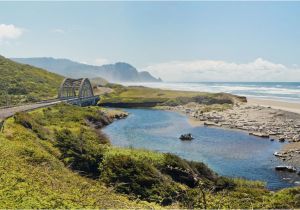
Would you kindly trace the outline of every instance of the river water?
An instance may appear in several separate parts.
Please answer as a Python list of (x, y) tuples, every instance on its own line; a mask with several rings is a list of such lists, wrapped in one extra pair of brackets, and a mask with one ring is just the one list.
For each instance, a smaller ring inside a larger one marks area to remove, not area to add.
[[(109, 137), (113, 145), (123, 147), (142, 148), (162, 152), (175, 154), (185, 159), (204, 162), (215, 171), (221, 175), (233, 177), (240, 177), (248, 179), (266, 181), (268, 189), (278, 189), (296, 185), (300, 183), (300, 177), (294, 173), (280, 172), (274, 170), (275, 166), (284, 164), (273, 156), (274, 152), (280, 150), (282, 143), (248, 135), (247, 133), (240, 131), (217, 128), (198, 126), (192, 126), (189, 122), (187, 117), (177, 113), (168, 111), (145, 109), (125, 109), (129, 114), (128, 118), (114, 122), (103, 130)], [(183, 133), (191, 133), (196, 138), (191, 141), (182, 141), (177, 138)]]

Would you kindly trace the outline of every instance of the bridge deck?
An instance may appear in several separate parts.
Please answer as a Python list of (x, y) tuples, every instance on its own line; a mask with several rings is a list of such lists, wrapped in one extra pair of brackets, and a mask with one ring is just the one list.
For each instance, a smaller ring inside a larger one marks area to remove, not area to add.
[(61, 101), (52, 101), (54, 102), (43, 103), (31, 104), (20, 106), (13, 107), (2, 109), (0, 109), (0, 121), (2, 118), (2, 120), (12, 116), (16, 113), (19, 112), (24, 111), (28, 111), (52, 105), (59, 103), (61, 103)]
[[(60, 103), (64, 102), (69, 103), (75, 103), (75, 105), (77, 101), (83, 100), (87, 100), (90, 98), (84, 98), (80, 99), (76, 98), (72, 98), (70, 99), (58, 100), (60, 99), (54, 100), (46, 101), (33, 104), (30, 104), (12, 107), (4, 108), (0, 108), (0, 121), (12, 116), (16, 113), (19, 112), (26, 111), (30, 111), (36, 109), (54, 105)], [(95, 98), (100, 96), (93, 96), (95, 97), (89, 97), (91, 98)]]

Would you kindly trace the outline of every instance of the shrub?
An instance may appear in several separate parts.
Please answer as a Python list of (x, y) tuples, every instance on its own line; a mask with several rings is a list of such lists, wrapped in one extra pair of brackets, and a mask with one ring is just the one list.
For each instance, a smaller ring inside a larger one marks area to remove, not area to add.
[(185, 184), (190, 187), (194, 187), (197, 185), (197, 181), (200, 179), (204, 181), (208, 184), (210, 183), (208, 182), (214, 181), (217, 179), (217, 175), (204, 164), (204, 163), (188, 161), (181, 158), (175, 155), (171, 154), (166, 154), (165, 157), (165, 162), (162, 168), (161, 167), (162, 172), (163, 172), (171, 176), (173, 180)]
[(103, 154), (103, 150), (99, 145), (95, 145), (91, 142), (89, 140), (88, 134), (85, 129), (81, 129), (79, 135), (75, 135), (68, 129), (64, 129), (60, 131), (55, 131), (56, 142), (55, 146), (59, 148), (62, 153), (61, 157), (65, 163), (73, 169), (78, 171), (89, 175), (95, 177), (99, 176), (99, 171), (98, 166), (102, 160)]
[(101, 180), (109, 185), (113, 185), (117, 192), (128, 194), (131, 194), (144, 200), (155, 202), (163, 204), (170, 204), (169, 200), (175, 199), (178, 194), (180, 190), (177, 185), (177, 184), (169, 180), (161, 174), (159, 170), (152, 165), (145, 161), (130, 157), (129, 155), (120, 154), (106, 157), (102, 163), (99, 168), (101, 173)]
[(33, 131), (38, 137), (39, 138), (43, 140), (46, 140), (48, 135), (49, 135), (49, 131), (38, 123), (36, 121), (30, 114), (23, 112), (19, 112), (14, 115), (15, 122)]

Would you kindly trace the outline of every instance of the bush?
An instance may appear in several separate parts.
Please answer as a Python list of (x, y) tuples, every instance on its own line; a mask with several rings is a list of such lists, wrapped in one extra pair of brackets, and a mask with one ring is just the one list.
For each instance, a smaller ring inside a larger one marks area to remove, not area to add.
[(85, 129), (81, 129), (79, 135), (75, 135), (68, 129), (63, 129), (63, 130), (55, 132), (56, 142), (55, 146), (59, 148), (62, 153), (61, 157), (65, 163), (73, 169), (82, 173), (88, 174), (90, 176), (95, 177), (99, 176), (99, 171), (98, 167), (103, 157), (103, 152), (102, 148), (98, 145), (94, 145), (89, 140), (88, 134)]
[(197, 181), (200, 179), (208, 184), (213, 181), (217, 180), (217, 175), (204, 164), (204, 163), (188, 161), (181, 158), (175, 155), (171, 154), (166, 154), (165, 157), (165, 163), (161, 169), (162, 171), (163, 172), (171, 176), (174, 181), (180, 182), (187, 185), (188, 186), (193, 188), (197, 185)]
[(180, 191), (176, 183), (173, 182), (162, 175), (158, 169), (151, 164), (144, 160), (140, 160), (133, 158), (128, 155), (115, 155), (105, 158), (99, 168), (101, 173), (101, 180), (109, 185), (113, 185), (117, 192), (133, 195), (144, 200), (155, 202), (163, 204), (170, 204), (167, 200), (171, 200), (176, 198)]
[(43, 139), (41, 140), (46, 140), (48, 135), (49, 135), (49, 131), (42, 126), (38, 123), (36, 121), (30, 114), (23, 112), (19, 112), (14, 115), (15, 122), (31, 130), (35, 133), (37, 134), (38, 138)]
[(111, 120), (108, 116), (104, 116), (106, 115), (98, 111), (95, 116), (90, 114), (86, 115), (86, 119), (90, 122), (94, 124), (96, 127), (97, 128), (99, 129), (110, 124), (112, 122), (112, 118)]

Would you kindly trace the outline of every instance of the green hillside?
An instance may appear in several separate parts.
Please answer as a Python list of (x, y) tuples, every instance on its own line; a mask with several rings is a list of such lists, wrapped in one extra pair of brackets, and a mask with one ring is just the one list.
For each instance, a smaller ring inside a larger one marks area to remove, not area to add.
[(33, 67), (29, 65), (20, 64), (10, 60), (0, 55), (0, 106), (16, 104), (29, 102), (33, 102), (45, 99), (54, 98), (57, 94), (57, 90), (63, 78), (62, 76), (55, 74), (39, 68)]
[(122, 113), (97, 107), (79, 107), (61, 104), (52, 107), (40, 109), (29, 113), (19, 113), (5, 122), (4, 128), (0, 134), (0, 152), (3, 156), (0, 160), (0, 208), (157, 208), (164, 206), (175, 208), (294, 208), (300, 208), (299, 198), (300, 188), (296, 187), (275, 192), (271, 192), (264, 188), (263, 183), (236, 179), (231, 179), (219, 176), (202, 163), (184, 160), (174, 155), (127, 148), (120, 148), (111, 146), (106, 136), (102, 134), (100, 128), (110, 123), (116, 118), (122, 117)]

